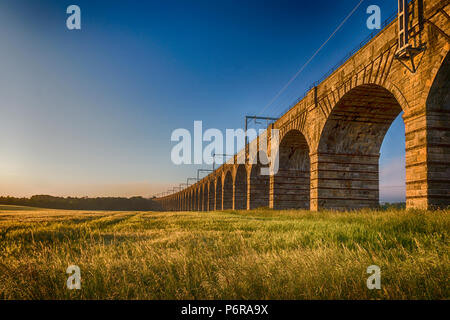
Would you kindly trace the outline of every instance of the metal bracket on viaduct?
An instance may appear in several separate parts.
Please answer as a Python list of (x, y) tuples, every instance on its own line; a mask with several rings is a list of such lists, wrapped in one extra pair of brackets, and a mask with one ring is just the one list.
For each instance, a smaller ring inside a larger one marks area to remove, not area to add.
[(407, 59), (399, 58), (399, 25), (395, 19), (330, 75), (313, 89), (266, 131), (269, 141), (272, 128), (279, 129), (279, 172), (271, 176), (260, 175), (261, 164), (242, 164), (226, 163), (198, 182), (177, 193), (156, 199), (164, 210), (188, 210), (205, 211), (227, 209), (251, 209), (259, 207), (268, 207), (276, 209), (299, 208), (314, 210), (327, 209), (353, 209), (379, 206), (379, 163), (380, 149), (385, 135), (394, 119), (402, 112), (405, 126), (406, 158), (406, 207), (427, 209), (450, 206), (450, 57), (449, 53), (450, 41), (449, 0), (416, 0), (409, 4), (408, 39), (412, 47), (421, 49)]

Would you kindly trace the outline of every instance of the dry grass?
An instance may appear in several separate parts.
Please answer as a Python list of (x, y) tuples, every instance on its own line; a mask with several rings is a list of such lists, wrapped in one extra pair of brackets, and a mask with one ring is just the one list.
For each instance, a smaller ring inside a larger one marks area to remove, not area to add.
[[(432, 212), (395, 210), (382, 211), (334, 212), (281, 211), (259, 210), (248, 212), (229, 211), (209, 213), (102, 212), (67, 211), (0, 206), (0, 299), (374, 299), (449, 299), (449, 239), (450, 221), (449, 210)], [(373, 264), (380, 266), (382, 273), (382, 290), (368, 290), (366, 286), (366, 268)], [(73, 263), (81, 268), (82, 290), (67, 290), (65, 269)]]

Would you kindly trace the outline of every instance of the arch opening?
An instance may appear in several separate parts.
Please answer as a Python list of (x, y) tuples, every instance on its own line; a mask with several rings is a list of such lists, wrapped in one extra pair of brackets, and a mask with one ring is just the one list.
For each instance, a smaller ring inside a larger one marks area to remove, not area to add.
[(311, 207), (315, 209), (324, 208), (339, 209), (354, 209), (379, 206), (379, 163), (381, 146), (387, 132), (395, 118), (402, 112), (402, 108), (392, 93), (379, 85), (361, 85), (351, 90), (341, 98), (328, 117), (321, 134), (317, 154), (312, 155), (311, 164)]
[(195, 192), (195, 200), (194, 207), (196, 211), (200, 211), (200, 205), (199, 207), (200, 201), (200, 190), (198, 187)]
[(208, 199), (208, 210), (210, 211), (214, 211), (215, 209), (215, 190), (214, 181), (210, 181), (208, 185), (209, 190)]
[(202, 187), (202, 194), (203, 192), (202, 201), (202, 211), (208, 211), (208, 185), (206, 184), (205, 183)]
[(194, 188), (192, 191), (191, 211), (196, 211), (197, 209), (196, 203), (197, 197), (196, 191)]
[(275, 209), (309, 209), (310, 203), (310, 167), (309, 146), (303, 134), (297, 130), (291, 130), (282, 139), (279, 146), (279, 169), (277, 173), (271, 177), (271, 192), (270, 197), (271, 203), (271, 207)]
[(197, 209), (198, 211), (202, 211), (202, 196), (203, 194), (201, 186), (199, 186), (197, 190)]
[(270, 186), (270, 175), (261, 175), (261, 164), (256, 164), (251, 166), (248, 184), (249, 184), (249, 191), (248, 208), (252, 209), (264, 207), (269, 207), (270, 197), (269, 198)]
[(394, 204), (403, 206), (406, 202), (406, 185), (405, 154), (405, 125), (402, 117), (404, 113), (402, 111), (399, 116), (395, 119), (387, 132), (382, 144), (380, 151), (379, 170), (379, 197), (380, 205)]
[(217, 177), (216, 179), (215, 198), (215, 210), (222, 210), (222, 181), (221, 177)]
[(232, 209), (233, 207), (233, 183), (232, 176), (230, 171), (228, 171), (225, 175), (223, 187), (223, 209)]
[(197, 211), (202, 211), (202, 194), (203, 194), (201, 186), (198, 186), (197, 189), (197, 199), (196, 203)]
[(247, 180), (247, 174), (246, 170), (245, 165), (242, 164), (237, 167), (234, 185), (235, 186), (234, 193), (234, 208), (237, 210), (246, 210), (247, 208), (247, 189), (248, 191), (247, 185), (248, 187)]
[(191, 193), (189, 192), (187, 192), (186, 199), (186, 211), (190, 211), (191, 209), (190, 202), (191, 204)]
[(427, 151), (427, 190), (425, 207), (432, 208), (445, 208), (450, 205), (450, 108), (450, 54), (448, 53), (444, 59), (435, 77), (426, 101), (427, 115)]

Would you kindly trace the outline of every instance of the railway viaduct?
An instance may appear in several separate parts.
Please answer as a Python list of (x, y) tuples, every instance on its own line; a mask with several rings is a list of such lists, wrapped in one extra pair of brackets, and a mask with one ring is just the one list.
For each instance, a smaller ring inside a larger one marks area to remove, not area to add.
[(234, 164), (238, 155), (198, 182), (177, 193), (156, 199), (165, 210), (184, 210), (206, 211), (228, 209), (251, 209), (259, 207), (268, 207), (276, 209), (299, 208), (314, 210), (327, 209), (354, 209), (379, 206), (379, 163), (380, 149), (385, 135), (394, 119), (401, 113), (405, 125), (406, 167), (406, 207), (427, 209), (450, 206), (450, 54), (450, 24), (448, 0), (415, 0), (408, 5), (409, 21), (406, 29), (410, 46), (401, 56), (400, 49), (403, 44), (400, 39), (401, 24), (395, 19), (349, 58), (325, 79), (314, 87), (286, 113), (266, 130), (270, 142), (272, 129), (279, 129), (279, 169), (276, 175), (266, 176), (260, 174), (261, 164)]

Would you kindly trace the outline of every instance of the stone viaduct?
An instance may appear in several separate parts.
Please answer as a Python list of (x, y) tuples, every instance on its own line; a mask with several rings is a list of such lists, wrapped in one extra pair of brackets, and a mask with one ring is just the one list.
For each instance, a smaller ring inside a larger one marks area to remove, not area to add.
[(314, 210), (327, 209), (353, 209), (379, 206), (379, 165), (380, 149), (385, 135), (394, 119), (401, 113), (405, 124), (406, 160), (406, 194), (407, 208), (422, 208), (427, 209), (450, 206), (450, 54), (450, 24), (448, 0), (414, 0), (409, 5), (409, 20), (407, 29), (411, 46), (415, 51), (408, 57), (399, 57), (399, 25), (396, 18), (324, 80), (312, 89), (285, 114), (268, 128), (266, 132), (270, 141), (272, 129), (279, 129), (279, 172), (271, 176), (260, 175), (261, 164), (235, 164), (237, 156), (195, 184), (177, 193), (156, 199), (165, 210), (184, 210), (206, 211), (228, 209), (251, 209), (259, 207), (268, 207), (276, 209), (299, 208)]

